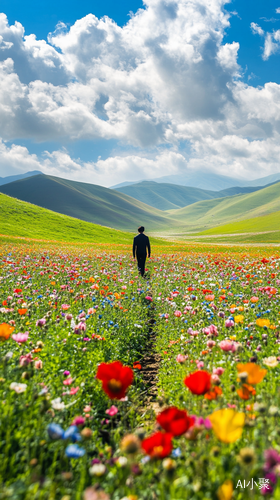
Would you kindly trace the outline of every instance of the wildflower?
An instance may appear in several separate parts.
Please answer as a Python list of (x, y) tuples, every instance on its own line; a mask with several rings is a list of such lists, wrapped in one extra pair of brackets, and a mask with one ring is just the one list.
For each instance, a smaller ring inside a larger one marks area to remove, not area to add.
[(238, 373), (242, 372), (246, 372), (248, 375), (247, 381), (249, 385), (250, 384), (254, 385), (260, 383), (263, 379), (267, 372), (267, 370), (263, 369), (262, 369), (255, 363), (248, 363), (244, 364), (238, 363), (237, 366)]
[(174, 436), (179, 436), (186, 432), (194, 423), (194, 419), (188, 416), (187, 412), (184, 410), (180, 410), (175, 407), (171, 407), (164, 410), (159, 414), (158, 414), (156, 419), (158, 423), (166, 432), (170, 433)]
[(199, 371), (194, 372), (188, 376), (184, 379), (184, 383), (192, 393), (192, 394), (199, 395), (203, 395), (210, 390), (211, 384), (211, 374), (207, 372), (202, 370), (197, 370)]
[(122, 468), (126, 467), (126, 466), (128, 462), (127, 458), (125, 457), (120, 456), (120, 458), (119, 456), (116, 462), (118, 466)]
[(276, 357), (274, 356), (269, 356), (271, 357), (264, 358), (262, 361), (262, 363), (271, 368), (273, 368), (277, 366), (279, 362), (278, 361)]
[(119, 361), (115, 361), (111, 363), (101, 363), (98, 367), (96, 378), (102, 381), (102, 388), (107, 395), (112, 399), (122, 399), (126, 394), (128, 387), (132, 384), (133, 378), (133, 371), (130, 367), (124, 366)]
[(16, 341), (18, 343), (23, 343), (27, 341), (28, 339), (29, 333), (28, 331), (24, 333), (13, 334), (12, 337), (12, 339)]
[(36, 360), (34, 364), (35, 369), (42, 369), (43, 365), (43, 362), (40, 360)]
[(83, 493), (83, 500), (110, 500), (109, 496), (102, 490), (98, 489), (97, 491), (94, 487), (88, 487)]
[(244, 316), (242, 315), (238, 315), (234, 317), (235, 324), (236, 323), (243, 323), (244, 321)]
[(106, 467), (104, 464), (100, 463), (97, 463), (93, 465), (92, 466), (89, 470), (89, 473), (94, 476), (100, 477), (104, 475), (106, 471)]
[(177, 310), (174, 312), (174, 316), (179, 317), (183, 316), (182, 315), (182, 312), (178, 310)]
[(256, 460), (256, 456), (255, 452), (253, 448), (245, 447), (240, 450), (239, 455), (237, 458), (240, 464), (245, 465), (243, 466), (253, 465)]
[(72, 387), (70, 390), (69, 395), (75, 395), (79, 390), (79, 385), (78, 387), (74, 388), (76, 387)]
[(235, 352), (236, 348), (236, 343), (233, 341), (228, 340), (224, 340), (219, 343), (219, 347), (224, 351), (227, 352)]
[(27, 366), (28, 364), (32, 363), (33, 359), (32, 360), (32, 355), (33, 354), (29, 353), (25, 355), (21, 355), (20, 358), (20, 366)]
[(133, 365), (133, 369), (137, 369), (141, 370), (142, 368), (141, 364), (138, 362), (134, 362)]
[(172, 450), (172, 433), (167, 433), (157, 432), (149, 437), (143, 440), (141, 444), (142, 449), (152, 458), (164, 458), (168, 456)]
[(71, 385), (73, 381), (73, 378), (71, 377), (66, 378), (63, 382), (63, 385)]
[(71, 444), (70, 446), (69, 444), (65, 450), (65, 452), (66, 456), (70, 458), (78, 458), (82, 457), (85, 453), (85, 451), (82, 447), (81, 449), (77, 444)]
[(52, 440), (56, 440), (63, 439), (64, 435), (64, 431), (60, 425), (53, 423), (48, 426), (47, 431), (49, 436)]
[(269, 327), (270, 325), (270, 320), (268, 319), (260, 318), (256, 320), (256, 325), (260, 327)]
[(18, 309), (18, 313), (22, 316), (23, 315), (25, 315), (28, 310), (27, 308), (21, 308), (23, 309)]
[(164, 469), (169, 472), (175, 470), (176, 466), (177, 466), (176, 461), (170, 458), (165, 458), (162, 463), (163, 469)]
[(141, 445), (139, 438), (135, 435), (133, 434), (129, 434), (125, 436), (124, 436), (121, 442), (121, 444), (120, 446), (122, 451), (129, 454), (133, 454), (137, 452), (139, 449)]
[(57, 410), (61, 410), (65, 409), (65, 403), (61, 401), (61, 397), (57, 398), (51, 401), (51, 405), (53, 409)]
[(218, 368), (213, 368), (213, 374), (220, 376), (224, 373), (225, 369), (221, 367), (216, 367)]
[(248, 400), (252, 395), (253, 397), (256, 393), (256, 391), (253, 386), (252, 386), (248, 384), (243, 384), (241, 388), (239, 389), (237, 389), (237, 393), (241, 399), (246, 400)]
[(46, 324), (46, 320), (47, 319), (43, 318), (38, 320), (37, 319), (36, 326), (42, 327)]
[[(204, 398), (210, 400), (214, 400), (218, 398), (223, 392), (221, 388), (216, 386), (212, 389), (214, 390), (209, 390), (204, 396)], [(213, 380), (213, 375), (212, 378)]]
[(176, 361), (179, 363), (183, 363), (187, 360), (188, 356), (186, 355), (178, 354), (176, 358)]
[(219, 487), (217, 492), (217, 496), (219, 500), (231, 500), (233, 493), (233, 481), (228, 479)]
[(72, 439), (73, 442), (80, 440), (80, 436), (78, 431), (78, 427), (75, 425), (71, 424), (67, 430), (65, 432), (63, 438), (64, 440), (71, 439)]
[(12, 382), (10, 385), (10, 389), (14, 391), (18, 394), (25, 392), (27, 388), (27, 385), (25, 384), (20, 383), (16, 382)]
[(110, 408), (105, 411), (105, 413), (109, 415), (110, 416), (115, 416), (118, 412), (118, 408), (116, 406), (112, 405)]
[(235, 324), (233, 320), (227, 319), (225, 322), (225, 327), (227, 328), (234, 327), (234, 323)]
[(237, 412), (233, 409), (221, 409), (223, 410), (218, 410), (213, 413), (208, 417), (212, 425), (214, 432), (220, 441), (225, 443), (229, 443), (234, 442), (242, 436), (243, 429), (245, 422), (245, 414)]
[(265, 460), (264, 469), (267, 472), (273, 471), (274, 467), (280, 464), (280, 454), (275, 450), (271, 448), (272, 449), (269, 449), (265, 450), (264, 455)]
[(71, 425), (75, 426), (82, 425), (85, 423), (85, 418), (82, 416), (79, 416), (75, 417)]
[(86, 440), (91, 438), (93, 433), (91, 429), (86, 427), (87, 428), (84, 428), (81, 432), (81, 436), (84, 438), (82, 439), (86, 439)]
[(1, 325), (0, 323), (0, 341), (3, 341), (8, 340), (10, 336), (14, 330), (14, 327), (13, 327), (6, 323), (2, 323)]

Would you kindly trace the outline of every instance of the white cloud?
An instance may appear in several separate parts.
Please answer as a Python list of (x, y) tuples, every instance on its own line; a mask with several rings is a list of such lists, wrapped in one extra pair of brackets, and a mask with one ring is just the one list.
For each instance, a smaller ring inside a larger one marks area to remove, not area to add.
[[(108, 140), (113, 139), (121, 142), (124, 153), (93, 163), (71, 158), (67, 150), (62, 148), (39, 157), (18, 146), (7, 147), (5, 142), (1, 142), (0, 165), (5, 166), (5, 172), (39, 169), (46, 173), (74, 179), (111, 185), (122, 180), (137, 180), (181, 172), (189, 168), (208, 168), (230, 175), (252, 175), (271, 173), (278, 170), (280, 122), (280, 86), (273, 82), (257, 89), (244, 84), (239, 78), (240, 69), (237, 61), (239, 42), (223, 43), (224, 33), (229, 24), (230, 15), (223, 8), (227, 0), (146, 0), (144, 9), (140, 9), (123, 28), (107, 17), (98, 20), (92, 13), (77, 21), (69, 30), (61, 23), (47, 41), (36, 39), (35, 35), (24, 36), (24, 27), (18, 23), (10, 27), (5, 15), (0, 13), (0, 128), (3, 141), (26, 139), (43, 142), (50, 141)], [(267, 34), (257, 23), (251, 23), (252, 32), (264, 38), (263, 59), (278, 51), (280, 43), (280, 30)], [(187, 158), (180, 152), (180, 141), (188, 141), (191, 151)], [(135, 147), (142, 152), (135, 154)]]
[(280, 14), (280, 7), (276, 8), (276, 13), (279, 14)]

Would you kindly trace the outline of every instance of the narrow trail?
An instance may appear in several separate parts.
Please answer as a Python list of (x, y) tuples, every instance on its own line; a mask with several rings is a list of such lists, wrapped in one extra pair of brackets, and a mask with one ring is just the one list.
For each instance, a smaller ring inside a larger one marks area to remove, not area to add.
[[(156, 334), (154, 329), (154, 325), (156, 321), (156, 310), (154, 302), (153, 302), (149, 311), (149, 317), (148, 321), (149, 329), (149, 341), (147, 342), (146, 349), (141, 361), (142, 367), (142, 378), (145, 385), (147, 389), (147, 395), (145, 399), (144, 404), (145, 409), (153, 409), (157, 413), (159, 412), (160, 408), (157, 400), (158, 396), (158, 389), (157, 385), (158, 379), (158, 373), (161, 356), (156, 351)], [(150, 289), (149, 293), (152, 298), (153, 296), (152, 289)]]

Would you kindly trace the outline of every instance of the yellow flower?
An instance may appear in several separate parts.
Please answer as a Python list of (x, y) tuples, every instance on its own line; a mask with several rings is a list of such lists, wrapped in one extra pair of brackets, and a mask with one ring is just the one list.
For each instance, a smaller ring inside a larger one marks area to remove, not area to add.
[(267, 370), (263, 369), (262, 369), (255, 363), (248, 363), (244, 364), (238, 363), (237, 366), (238, 373), (246, 372), (248, 374), (247, 383), (251, 385), (251, 384), (254, 385), (260, 383), (263, 379), (267, 372)]
[(211, 422), (213, 430), (219, 440), (225, 443), (230, 443), (234, 442), (241, 437), (245, 421), (245, 414), (237, 412), (233, 409), (222, 409), (214, 412), (208, 417)]
[(231, 341), (232, 340), (235, 341), (236, 339), (236, 335), (233, 335), (229, 337)]
[(244, 319), (244, 316), (242, 315), (238, 315), (234, 317), (234, 319), (235, 323), (243, 323)]
[(217, 495), (219, 500), (231, 500), (233, 492), (233, 483), (232, 481), (228, 479), (218, 488)]
[(263, 326), (269, 327), (270, 325), (270, 320), (268, 319), (264, 319), (260, 318), (256, 320), (256, 325), (260, 327), (265, 327)]
[(278, 361), (276, 357), (275, 356), (272, 356), (265, 358), (262, 360), (263, 364), (264, 364), (269, 367), (273, 368), (277, 366), (278, 365)]

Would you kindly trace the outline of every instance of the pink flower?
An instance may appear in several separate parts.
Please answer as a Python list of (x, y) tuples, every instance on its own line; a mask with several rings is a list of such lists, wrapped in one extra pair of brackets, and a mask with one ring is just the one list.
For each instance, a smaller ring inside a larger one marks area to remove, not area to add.
[(109, 416), (113, 416), (117, 414), (118, 412), (118, 408), (114, 405), (113, 405), (108, 409), (107, 409), (105, 413), (109, 415)]
[(88, 311), (88, 315), (94, 314), (96, 311), (94, 308), (89, 308)]
[(78, 416), (76, 417), (75, 417), (71, 425), (74, 426), (74, 425), (78, 426), (79, 425), (83, 425), (85, 422), (85, 418), (82, 416)]
[(211, 382), (215, 385), (219, 385), (221, 381), (218, 375), (216, 374), (212, 374), (211, 377)]
[(63, 375), (65, 376), (69, 376), (70, 375), (70, 371), (66, 370), (67, 371), (64, 371)]
[(196, 364), (198, 369), (205, 367), (204, 366), (204, 362), (202, 361), (196, 360)]
[(28, 354), (20, 356), (20, 366), (26, 366), (33, 361), (32, 359), (32, 355), (33, 354), (29, 353)]
[(219, 376), (220, 376), (224, 373), (225, 369), (221, 367), (218, 367), (213, 369), (213, 374), (215, 374)]
[(225, 322), (226, 329), (227, 328), (229, 328), (234, 326), (234, 321), (232, 320), (227, 319)]
[(223, 351), (228, 352), (235, 352), (236, 348), (235, 343), (232, 341), (228, 340), (224, 340), (219, 343), (219, 346)]
[(152, 297), (147, 295), (145, 298), (147, 300), (151, 302), (153, 301)]
[(175, 316), (177, 317), (181, 317), (182, 316), (182, 312), (178, 310), (177, 309), (174, 313)]
[(14, 334), (12, 336), (13, 340), (14, 340), (18, 343), (23, 343), (27, 341), (29, 334), (29, 332), (24, 332), (26, 333), (22, 333)]
[(184, 363), (188, 357), (187, 355), (178, 354), (176, 358), (176, 361), (179, 363)]
[(44, 318), (37, 320), (36, 325), (37, 326), (41, 327), (45, 325), (46, 323), (46, 319)]
[(37, 362), (36, 360), (34, 364), (35, 368), (36, 369), (42, 369), (43, 365), (43, 362), (41, 360), (37, 360)]
[(211, 349), (212, 348), (216, 345), (216, 342), (212, 340), (208, 340), (210, 341), (207, 341), (207, 347)]
[(235, 409), (238, 407), (234, 404), (227, 403), (227, 406), (230, 408)]
[(73, 386), (70, 390), (70, 394), (69, 392), (70, 395), (74, 395), (78, 392), (79, 388), (79, 386), (75, 388)]
[(72, 377), (70, 377), (68, 378), (63, 381), (63, 385), (71, 385), (71, 384), (73, 381)]
[(85, 322), (80, 322), (77, 326), (78, 330), (81, 331), (86, 331), (86, 326)]
[(66, 304), (62, 304), (61, 307), (62, 310), (68, 310), (70, 307), (70, 305)]
[(73, 317), (73, 315), (69, 313), (68, 312), (65, 316), (65, 318), (67, 321), (71, 321)]
[(88, 405), (87, 404), (83, 410), (86, 414), (87, 413), (91, 411), (91, 406)]

